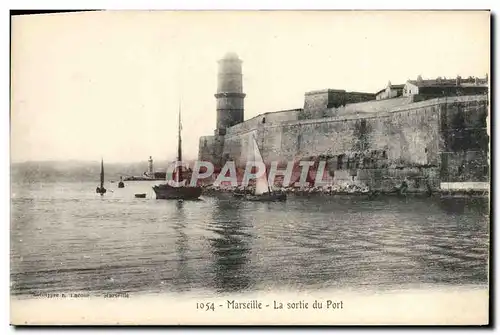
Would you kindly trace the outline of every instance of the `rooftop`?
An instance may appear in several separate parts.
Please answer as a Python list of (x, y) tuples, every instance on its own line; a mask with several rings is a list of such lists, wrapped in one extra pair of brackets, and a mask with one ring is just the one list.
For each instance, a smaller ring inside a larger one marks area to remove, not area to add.
[(309, 91), (305, 93), (306, 97), (308, 95), (323, 94), (328, 93), (332, 93), (336, 92), (337, 93), (356, 94), (365, 95), (365, 94), (370, 95), (374, 95), (374, 93), (362, 92), (349, 91), (338, 89), (321, 89), (323, 90), (319, 90)]
[(427, 87), (448, 86), (457, 86), (457, 84), (463, 86), (477, 85), (479, 86), (484, 85), (488, 85), (488, 78), (476, 78), (472, 77), (464, 78), (456, 77), (458, 78), (450, 79), (443, 78), (429, 79), (424, 80), (422, 79), (412, 80), (408, 80), (408, 82), (418, 87)]
[[(403, 84), (400, 84), (396, 85), (387, 85), (392, 89), (403, 89), (405, 85)], [(375, 93), (377, 95), (382, 92), (386, 90), (388, 88), (386, 87), (380, 90)]]

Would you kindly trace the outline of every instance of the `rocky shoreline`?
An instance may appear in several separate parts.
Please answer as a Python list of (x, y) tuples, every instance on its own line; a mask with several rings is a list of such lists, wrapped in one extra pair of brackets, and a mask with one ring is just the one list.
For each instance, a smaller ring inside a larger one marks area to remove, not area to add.
[[(344, 185), (337, 185), (322, 187), (315, 186), (313, 187), (273, 187), (274, 191), (284, 192), (288, 195), (303, 196), (319, 195), (328, 196), (368, 196), (370, 199), (378, 196), (397, 196), (401, 197), (410, 196), (424, 196), (429, 197), (434, 196), (455, 198), (484, 197), (489, 197), (489, 192), (470, 190), (458, 190), (452, 191), (446, 190), (415, 190), (402, 187), (396, 187), (392, 190), (372, 190), (368, 187), (364, 185), (348, 184)], [(230, 194), (234, 192), (245, 192), (245, 187), (241, 187), (205, 185), (203, 187), (202, 194), (207, 195)], [(251, 188), (246, 190), (252, 192)]]
[[(464, 190), (451, 191), (437, 190), (415, 190), (395, 187), (393, 190), (371, 190), (366, 186), (349, 184), (351, 185), (339, 185), (323, 187), (313, 186), (315, 187), (273, 187), (273, 191), (283, 192), (288, 195), (303, 196), (319, 195), (328, 196), (368, 196), (370, 199), (378, 196), (423, 196), (430, 197), (434, 196), (456, 198), (483, 197), (488, 197), (489, 193), (484, 191)], [(245, 192), (245, 188), (240, 186), (236, 187), (228, 186), (224, 186), (204, 185), (202, 194), (207, 195), (230, 194), (234, 192)], [(247, 192), (252, 190), (246, 189)]]

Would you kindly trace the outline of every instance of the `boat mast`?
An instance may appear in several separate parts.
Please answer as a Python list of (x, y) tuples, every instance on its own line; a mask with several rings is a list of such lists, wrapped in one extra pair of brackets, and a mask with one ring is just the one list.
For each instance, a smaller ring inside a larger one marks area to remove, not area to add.
[[(181, 132), (182, 128), (181, 121), (181, 102), (179, 101), (178, 121), (178, 149), (177, 160), (180, 164), (182, 161), (182, 145)], [(182, 180), (181, 171), (182, 173), (182, 167), (178, 165), (177, 170), (178, 168), (176, 175), (176, 181), (179, 182)]]
[[(254, 145), (256, 148), (258, 152), (261, 159), (262, 159), (262, 163), (264, 164), (265, 168), (266, 169), (264, 174), (266, 179), (268, 178), (267, 169), (267, 168), (265, 165), (265, 163), (262, 156), (262, 153), (258, 145), (257, 138), (256, 140), (255, 133), (252, 133), (252, 136), (254, 141)], [(271, 188), (269, 184), (269, 182), (267, 182), (267, 184), (268, 192), (271, 193)]]
[[(266, 179), (268, 179), (268, 177), (267, 166), (266, 166), (262, 156), (262, 153), (260, 149), (257, 144), (257, 149), (259, 150), (259, 154), (260, 154), (262, 158), (262, 162), (264, 163), (265, 169), (266, 169), (265, 174)], [(271, 193), (271, 187), (268, 180), (267, 184), (269, 193)], [(264, 147), (264, 137), (262, 137), (262, 147)]]
[(103, 158), (101, 158), (101, 168), (100, 181), (100, 185), (101, 189), (103, 188), (104, 180), (104, 173)]
[[(267, 166), (266, 166), (262, 156), (262, 152), (261, 152), (259, 147), (257, 146), (258, 151), (259, 149), (259, 154), (261, 155), (263, 164), (264, 164), (265, 168), (265, 174), (264, 174), (267, 181), (268, 191), (271, 195), (272, 191), (271, 187), (269, 183), (268, 176)], [(264, 145), (264, 138), (262, 141), (262, 148)]]

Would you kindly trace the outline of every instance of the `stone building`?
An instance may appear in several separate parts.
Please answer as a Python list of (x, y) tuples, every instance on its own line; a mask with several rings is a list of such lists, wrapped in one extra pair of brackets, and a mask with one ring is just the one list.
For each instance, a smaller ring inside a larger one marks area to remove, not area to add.
[(404, 87), (403, 92), (403, 96), (413, 96), (415, 101), (448, 96), (479, 95), (488, 93), (488, 82), (487, 78), (476, 78), (470, 77), (464, 80), (459, 76), (455, 79), (444, 79), (439, 77), (435, 79), (425, 80), (419, 76), (416, 80), (408, 80)]
[(217, 63), (219, 64), (217, 93), (215, 95), (217, 102), (217, 127), (215, 131), (215, 135), (225, 135), (226, 130), (227, 128), (243, 122), (244, 120), (244, 99), (246, 95), (243, 92), (242, 67), (242, 62), (235, 53), (228, 53)]
[(399, 97), (403, 95), (404, 84), (398, 85), (392, 85), (390, 81), (389, 80), (387, 87), (381, 90), (376, 93), (376, 100), (390, 99), (393, 98)]
[[(243, 121), (243, 97), (241, 79), (241, 60), (228, 71), (226, 65), (219, 65), (219, 81), (217, 97), (217, 128), (214, 135), (200, 137), (198, 160), (210, 161), (220, 168), (227, 160), (235, 161), (238, 167), (244, 166), (246, 145), (250, 134), (255, 135), (265, 163), (276, 162), (280, 164), (301, 160), (326, 161), (329, 183), (360, 182), (374, 189), (390, 190), (407, 180), (410, 190), (421, 191), (445, 187), (486, 188), (489, 182), (489, 138), (487, 128), (489, 105), (487, 80), (474, 78), (449, 80), (442, 79), (409, 81), (403, 86), (402, 94), (398, 95), (399, 86), (394, 97), (393, 85), (388, 85), (384, 99), (378, 99), (376, 94), (329, 89), (305, 93), (303, 108), (267, 113)], [(233, 53), (223, 59), (239, 59)]]
[(375, 94), (370, 93), (352, 92), (346, 92), (345, 90), (331, 89), (326, 89), (324, 90), (312, 91), (305, 93), (303, 113), (301, 114), (300, 119), (314, 119), (328, 116), (327, 113), (327, 109), (336, 108), (349, 104), (368, 101), (375, 100)]

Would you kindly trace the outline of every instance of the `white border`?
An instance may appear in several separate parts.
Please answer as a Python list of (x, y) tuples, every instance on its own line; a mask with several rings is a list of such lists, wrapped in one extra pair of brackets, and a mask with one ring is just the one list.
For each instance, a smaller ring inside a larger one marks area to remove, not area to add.
[[(294, 10), (317, 10), (332, 9), (343, 10), (363, 9), (396, 10), (406, 10), (417, 9), (421, 10), (432, 9), (488, 9), (493, 7), (495, 2), (492, 0), (477, 0), (473, 1), (457, 0), (452, 2), (431, 0), (420, 0), (417, 2), (413, 2), (408, 6), (399, 1), (381, 1), (359, 0), (342, 1), (320, 0), (288, 0), (284, 1), (260, 0), (237, 1), (231, 0), (214, 0), (210, 1), (202, 0), (190, 0), (186, 1), (178, 0), (165, 0), (161, 1), (149, 0), (140, 1), (134, 0), (103, 0), (69, 1), (58, 0), (44, 1), (42, 7), (39, 0), (25, 0), (15, 1), (11, 0), (4, 3), (11, 3), (13, 9), (51, 9), (88, 9), (92, 8), (97, 9), (144, 9), (211, 10), (243, 10), (247, 9), (256, 10), (260, 9), (264, 10), (269, 9)], [(454, 6), (445, 6), (452, 4)]]
[[(237, 3), (233, 0), (206, 1), (198, 0), (184, 1), (180, 0), (148, 1), (117, 0), (55, 1), (14, 1), (2, 1), (1, 30), (1, 44), (6, 50), (9, 45), (9, 9), (88, 9), (92, 8), (105, 9), (158, 9), (213, 10), (278, 9), (299, 10), (342, 9), (346, 10), (355, 9), (422, 9), (492, 9), (494, 14), (498, 14), (499, 0), (477, 0), (473, 1), (459, 0), (451, 1), (421, 0), (409, 3), (398, 1), (382, 1), (356, 0), (335, 2), (324, 0), (291, 0), (285, 1), (255, 0), (241, 1)], [(5, 248), (2, 254), (2, 266), (4, 270), (1, 277), (2, 307), (2, 323), (3, 328), (2, 334), (13, 333), (14, 329), (8, 326), (9, 320), (9, 256), (10, 250), (9, 246), (10, 236), (9, 232), (10, 222), (10, 184), (9, 175), (10, 171), (9, 148), (9, 80), (10, 74), (8, 49), (1, 53), (2, 96), (3, 113), (1, 113), (3, 129), (0, 133), (0, 145), (3, 160), (2, 169), (0, 174), (1, 202), (2, 207), (0, 211), (2, 215), (3, 233), (0, 237), (3, 239)], [(496, 45), (498, 42), (498, 34), (494, 33)], [(104, 333), (104, 330), (92, 330), (96, 333)], [(38, 329), (42, 332), (50, 332), (51, 330)], [(417, 331), (422, 333), (429, 330), (422, 329)], [(497, 90), (496, 86), (493, 93), (497, 97)], [(494, 259), (498, 262), (498, 258), (496, 254)], [(499, 208), (496, 202), (493, 207)], [(496, 78), (496, 70), (492, 75)], [(496, 149), (500, 150), (497, 142)], [(342, 331), (342, 329), (337, 329), (333, 331)], [(211, 330), (215, 333), (219, 330)], [(476, 329), (471, 331), (480, 331)]]

